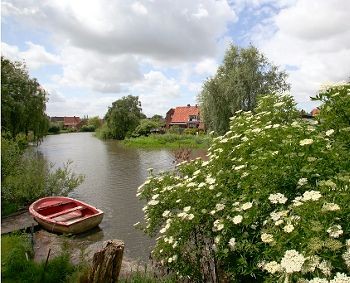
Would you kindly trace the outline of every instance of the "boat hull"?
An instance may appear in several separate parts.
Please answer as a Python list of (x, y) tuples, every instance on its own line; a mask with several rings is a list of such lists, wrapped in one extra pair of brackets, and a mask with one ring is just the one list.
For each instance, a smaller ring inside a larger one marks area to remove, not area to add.
[(38, 223), (45, 229), (52, 232), (67, 234), (76, 234), (84, 232), (98, 226), (101, 222), (103, 218), (103, 212), (100, 210), (88, 204), (71, 198), (63, 197), (47, 197), (38, 200), (29, 207), (29, 212)]
[(52, 232), (60, 233), (65, 234), (78, 234), (89, 230), (97, 226), (102, 222), (103, 216), (104, 215), (98, 215), (71, 225), (62, 225), (58, 223), (54, 223), (52, 222), (46, 221), (43, 219), (34, 217), (35, 220), (46, 230)]

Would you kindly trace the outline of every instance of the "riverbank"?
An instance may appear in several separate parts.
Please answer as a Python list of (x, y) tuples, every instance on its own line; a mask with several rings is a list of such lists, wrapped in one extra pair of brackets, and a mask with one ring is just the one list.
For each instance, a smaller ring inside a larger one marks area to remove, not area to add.
[(189, 135), (181, 134), (183, 135), (175, 134), (154, 134), (147, 137), (143, 136), (135, 138), (129, 138), (120, 142), (125, 146), (134, 148), (151, 149), (176, 149), (180, 148), (203, 149), (208, 148), (211, 138), (206, 135)]
[[(34, 221), (27, 211), (23, 211), (22, 213), (17, 213), (2, 219), (1, 228), (2, 236), (1, 234), (2, 244), (2, 256), (6, 258), (14, 253), (18, 250), (19, 245), (24, 246), (25, 253), (23, 255), (31, 258), (35, 263), (40, 264), (44, 262), (48, 256), (50, 261), (61, 256), (64, 251), (69, 251), (69, 262), (75, 266), (78, 266), (82, 264), (91, 264), (93, 256), (97, 251), (102, 249), (105, 245), (106, 240), (96, 241), (82, 240), (79, 235), (75, 236), (64, 236), (51, 233), (42, 229), (35, 229), (32, 241), (33, 245), (31, 249), (30, 244), (30, 234), (18, 232), (23, 230), (23, 228), (30, 227)], [(145, 270), (145, 264), (124, 255), (121, 268), (120, 278), (128, 278), (133, 271), (141, 270)]]

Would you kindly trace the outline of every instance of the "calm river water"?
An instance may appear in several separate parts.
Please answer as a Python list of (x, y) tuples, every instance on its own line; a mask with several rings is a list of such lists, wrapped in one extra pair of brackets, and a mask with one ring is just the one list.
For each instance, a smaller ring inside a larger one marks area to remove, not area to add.
[(148, 174), (146, 169), (153, 168), (157, 171), (174, 169), (173, 163), (174, 157), (172, 152), (168, 150), (143, 150), (123, 147), (116, 141), (102, 141), (94, 137), (89, 133), (74, 133), (57, 135), (47, 136), (38, 149), (48, 161), (60, 166), (69, 160), (73, 161), (72, 168), (74, 172), (85, 175), (85, 181), (69, 195), (102, 209), (105, 214), (99, 229), (94, 230), (84, 235), (79, 236), (82, 240), (97, 241), (116, 238), (125, 241), (125, 255), (134, 259), (147, 260), (153, 241), (146, 236), (139, 230), (134, 228), (133, 224), (143, 219), (142, 204), (136, 197), (136, 190), (145, 180)]

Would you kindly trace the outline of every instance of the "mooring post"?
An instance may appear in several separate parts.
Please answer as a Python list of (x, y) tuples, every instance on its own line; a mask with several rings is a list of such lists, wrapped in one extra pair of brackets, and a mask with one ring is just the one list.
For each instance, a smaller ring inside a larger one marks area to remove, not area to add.
[(121, 267), (124, 249), (124, 242), (117, 240), (108, 240), (106, 245), (103, 249), (95, 253), (93, 257), (93, 261), (91, 271), (89, 277), (89, 283), (113, 283), (117, 282), (119, 275)]
[(31, 239), (31, 243), (32, 251), (34, 251), (34, 222), (33, 224), (32, 222), (30, 231)]

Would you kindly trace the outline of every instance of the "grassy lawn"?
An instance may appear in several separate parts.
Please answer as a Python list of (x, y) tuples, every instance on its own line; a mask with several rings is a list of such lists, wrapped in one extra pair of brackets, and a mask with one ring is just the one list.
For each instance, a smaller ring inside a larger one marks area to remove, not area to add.
[(127, 146), (141, 148), (155, 149), (162, 148), (176, 149), (177, 148), (208, 148), (209, 146), (210, 138), (205, 135), (189, 135), (181, 134), (183, 135), (175, 134), (154, 134), (147, 137), (142, 136), (142, 137), (126, 139), (121, 143)]
[(45, 267), (45, 262), (37, 263), (31, 259), (33, 255), (28, 235), (24, 234), (13, 234), (9, 235), (1, 236), (1, 281), (4, 282), (57, 282), (69, 282), (74, 272), (79, 270), (70, 263), (68, 253), (65, 253), (50, 260)]

